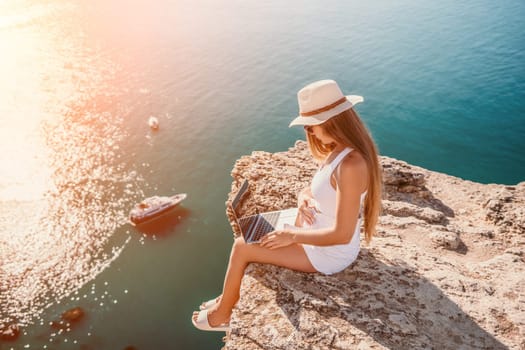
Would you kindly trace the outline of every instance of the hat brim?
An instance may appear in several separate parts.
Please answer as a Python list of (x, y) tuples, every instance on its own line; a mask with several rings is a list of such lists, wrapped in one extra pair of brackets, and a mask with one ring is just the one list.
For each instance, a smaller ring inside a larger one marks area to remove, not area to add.
[(351, 108), (355, 105), (365, 100), (362, 96), (354, 95), (349, 95), (345, 96), (347, 100), (334, 108), (324, 112), (311, 116), (299, 116), (294, 119), (289, 125), (289, 127), (300, 125), (318, 125), (323, 123), (332, 117), (341, 113)]

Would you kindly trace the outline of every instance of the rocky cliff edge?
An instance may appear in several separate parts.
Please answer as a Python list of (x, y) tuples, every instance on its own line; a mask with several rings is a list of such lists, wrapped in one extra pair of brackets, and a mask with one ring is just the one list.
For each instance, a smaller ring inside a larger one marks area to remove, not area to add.
[[(475, 183), (421, 168), (387, 157), (381, 157), (384, 174), (383, 210), (378, 227), (378, 234), (368, 247), (363, 241), (360, 255), (354, 264), (336, 275), (307, 274), (273, 266), (252, 264), (248, 267), (242, 283), (240, 300), (232, 315), (231, 330), (225, 337), (225, 349), (521, 349), (525, 349), (525, 181), (513, 186)], [(305, 142), (298, 141), (295, 146), (282, 153), (255, 152), (239, 159), (232, 170), (233, 181), (228, 201), (246, 178), (250, 181), (250, 191), (241, 205), (240, 214), (289, 208), (296, 205), (296, 194), (310, 182), (316, 167), (309, 154)], [(235, 232), (237, 231), (231, 213), (227, 212)]]

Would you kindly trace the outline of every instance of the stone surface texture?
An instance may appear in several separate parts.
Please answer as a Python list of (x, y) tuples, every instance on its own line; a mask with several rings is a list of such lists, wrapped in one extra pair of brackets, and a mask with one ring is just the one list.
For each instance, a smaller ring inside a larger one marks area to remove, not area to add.
[[(513, 186), (477, 183), (420, 168), (388, 157), (381, 157), (384, 176), (383, 210), (378, 227), (378, 233), (368, 246), (362, 241), (361, 252), (356, 262), (342, 272), (330, 276), (301, 273), (269, 265), (250, 264), (243, 279), (240, 300), (232, 314), (231, 329), (225, 336), (225, 349), (525, 349), (525, 181)], [(317, 167), (310, 156), (305, 142), (299, 141), (290, 150), (279, 153), (255, 152), (238, 160), (231, 173), (233, 178), (229, 202), (245, 178), (250, 181), (250, 191), (241, 204), (240, 213), (244, 214), (295, 207), (297, 193), (309, 183)], [(227, 211), (233, 230), (237, 232), (231, 213)]]

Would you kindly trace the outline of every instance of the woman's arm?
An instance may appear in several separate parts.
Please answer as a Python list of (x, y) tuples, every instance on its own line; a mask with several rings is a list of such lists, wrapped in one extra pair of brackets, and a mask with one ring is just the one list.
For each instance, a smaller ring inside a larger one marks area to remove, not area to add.
[(359, 156), (352, 155), (345, 158), (335, 172), (337, 181), (336, 196), (336, 216), (334, 226), (320, 229), (305, 229), (295, 228), (275, 231), (265, 236), (261, 242), (261, 246), (273, 249), (289, 245), (295, 243), (300, 243), (321, 246), (325, 246), (339, 244), (344, 244), (350, 242), (353, 236), (358, 219), (361, 193), (365, 191), (367, 186), (367, 169), (365, 161)]

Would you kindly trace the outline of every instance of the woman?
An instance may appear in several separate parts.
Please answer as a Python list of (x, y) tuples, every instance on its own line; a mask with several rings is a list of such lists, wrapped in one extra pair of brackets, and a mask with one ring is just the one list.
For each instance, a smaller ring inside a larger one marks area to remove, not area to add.
[(362, 96), (344, 96), (334, 80), (322, 80), (308, 85), (298, 92), (300, 115), (291, 122), (290, 126), (303, 125), (306, 132), (309, 149), (313, 157), (321, 163), (321, 167), (315, 175), (310, 186), (298, 195), (298, 212), (295, 226), (288, 226), (265, 235), (260, 244), (246, 244), (242, 237), (235, 238), (224, 282), (222, 295), (202, 304), (199, 312), (194, 312), (192, 322), (200, 330), (227, 331), (232, 310), (239, 298), (241, 281), (246, 267), (251, 262), (272, 264), (304, 272), (336, 273), (346, 268), (358, 257), (360, 240), (360, 227), (363, 220), (366, 243), (370, 242), (375, 230), (380, 208), (381, 190), (381, 174), (376, 147), (368, 131), (352, 107), (363, 100)]

